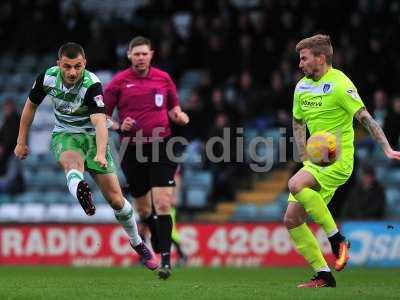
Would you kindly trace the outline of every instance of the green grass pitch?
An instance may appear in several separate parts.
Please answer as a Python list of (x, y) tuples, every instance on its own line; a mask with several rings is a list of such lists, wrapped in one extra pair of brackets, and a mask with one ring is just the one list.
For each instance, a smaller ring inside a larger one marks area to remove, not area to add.
[(334, 289), (330, 288), (318, 289), (297, 289), (296, 284), (312, 275), (309, 269), (297, 268), (185, 268), (175, 269), (171, 278), (166, 281), (160, 281), (155, 274), (140, 267), (120, 268), (83, 267), (75, 268), (52, 267), (4, 267), (0, 268), (0, 299), (69, 299), (93, 299), (97, 300), (106, 299), (149, 299), (162, 300), (176, 299), (181, 300), (216, 299), (220, 300), (227, 299), (323, 299), (400, 299), (400, 269), (371, 269), (349, 268), (340, 273), (335, 273), (338, 286)]

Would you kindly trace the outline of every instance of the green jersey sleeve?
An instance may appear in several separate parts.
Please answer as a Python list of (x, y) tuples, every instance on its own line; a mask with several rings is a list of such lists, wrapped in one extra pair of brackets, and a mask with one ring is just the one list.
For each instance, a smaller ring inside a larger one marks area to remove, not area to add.
[(346, 81), (339, 85), (337, 88), (338, 97), (339, 105), (345, 110), (352, 116), (359, 110), (363, 107), (365, 106), (362, 100), (357, 91), (356, 87), (353, 85), (349, 79), (348, 82)]
[(298, 92), (297, 94), (295, 90), (293, 98), (293, 111), (292, 109), (293, 117), (298, 120), (304, 119), (303, 118), (303, 113), (301, 109), (301, 107), (299, 101)]

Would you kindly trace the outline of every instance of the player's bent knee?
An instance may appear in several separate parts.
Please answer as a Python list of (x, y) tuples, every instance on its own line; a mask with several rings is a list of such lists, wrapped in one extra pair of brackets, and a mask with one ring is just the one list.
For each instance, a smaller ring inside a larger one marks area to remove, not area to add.
[(59, 163), (64, 170), (68, 171), (73, 169), (82, 170), (84, 166), (84, 163), (82, 159), (79, 154), (66, 151), (67, 152), (62, 153), (60, 158)]
[(140, 205), (135, 207), (137, 212), (139, 215), (141, 219), (147, 219), (151, 214), (151, 208), (144, 205)]
[(161, 194), (155, 199), (154, 200), (157, 212), (157, 213), (166, 214), (170, 213), (172, 197), (173, 196), (167, 193), (162, 193), (164, 194)]
[(289, 191), (293, 194), (296, 194), (302, 190), (303, 188), (302, 184), (299, 181), (292, 177), (288, 182), (288, 187)]

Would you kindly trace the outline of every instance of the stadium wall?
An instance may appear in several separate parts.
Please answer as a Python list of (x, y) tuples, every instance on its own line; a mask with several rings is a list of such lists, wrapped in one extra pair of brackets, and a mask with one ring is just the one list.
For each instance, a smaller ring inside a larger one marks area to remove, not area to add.
[[(43, 224), (37, 225), (20, 224), (16, 225), (5, 225), (0, 228), (0, 265), (60, 265), (83, 266), (87, 265), (100, 266), (128, 266), (138, 263), (138, 258), (129, 245), (126, 235), (120, 226), (113, 224), (70, 224), (66, 225), (54, 224)], [(298, 255), (292, 244), (289, 236), (285, 227), (278, 223), (259, 223), (255, 224), (239, 223), (221, 225), (213, 224), (180, 224), (179, 228), (183, 249), (189, 255), (189, 266), (207, 266), (211, 267), (226, 266), (307, 266), (303, 259)], [(354, 266), (370, 266), (389, 267), (400, 266), (400, 223), (396, 223), (389, 226), (382, 222), (346, 222), (341, 225), (344, 232), (352, 242), (350, 263)], [(333, 256), (330, 250), (330, 246), (322, 230), (317, 225), (311, 225), (329, 262), (333, 263)]]

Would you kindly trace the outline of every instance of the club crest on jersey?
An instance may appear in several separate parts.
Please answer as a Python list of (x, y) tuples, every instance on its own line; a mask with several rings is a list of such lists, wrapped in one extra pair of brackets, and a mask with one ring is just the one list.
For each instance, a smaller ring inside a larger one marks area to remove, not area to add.
[(161, 107), (163, 104), (164, 99), (162, 98), (165, 97), (161, 94), (155, 94), (155, 104), (157, 107)]
[(104, 107), (103, 97), (102, 95), (98, 95), (94, 97), (94, 101), (95, 101), (98, 107)]
[(360, 97), (357, 91), (353, 89), (348, 89), (346, 92), (355, 100), (360, 100)]
[(331, 84), (327, 83), (323, 85), (323, 93), (325, 94), (329, 92), (330, 92), (331, 88)]

